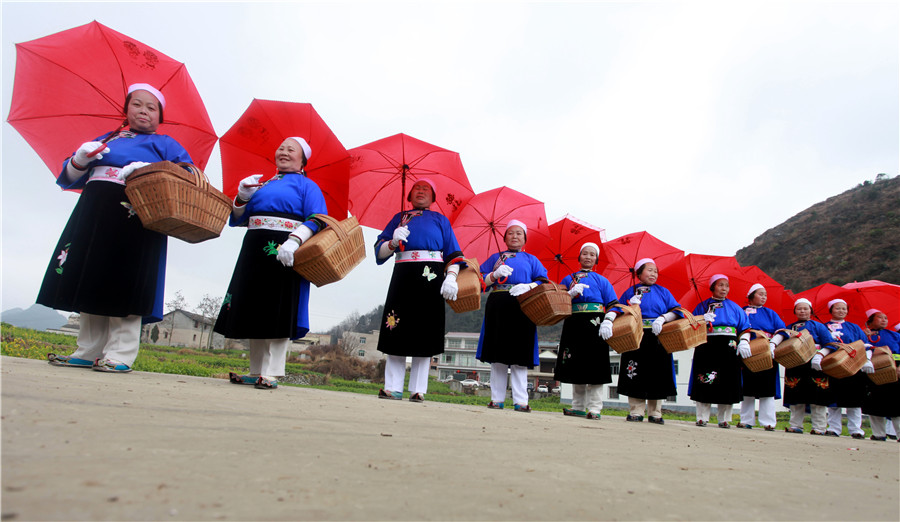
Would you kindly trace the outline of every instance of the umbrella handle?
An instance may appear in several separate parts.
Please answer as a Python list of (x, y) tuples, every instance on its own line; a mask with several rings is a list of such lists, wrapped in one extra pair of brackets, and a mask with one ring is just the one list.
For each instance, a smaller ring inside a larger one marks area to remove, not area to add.
[(116, 136), (123, 129), (129, 124), (127, 118), (119, 127), (119, 128), (101, 141), (101, 146), (86, 155), (90, 158), (95, 156), (101, 152), (106, 149), (106, 143)]
[(107, 146), (105, 142), (104, 141), (98, 148), (91, 152), (86, 155), (90, 158), (91, 158), (95, 156), (107, 148)]

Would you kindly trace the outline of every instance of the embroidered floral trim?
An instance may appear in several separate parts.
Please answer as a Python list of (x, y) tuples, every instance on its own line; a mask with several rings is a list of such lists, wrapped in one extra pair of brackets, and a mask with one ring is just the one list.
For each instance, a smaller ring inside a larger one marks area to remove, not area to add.
[(61, 275), (63, 272), (63, 265), (66, 261), (71, 243), (66, 243), (64, 250), (62, 250), (57, 258), (59, 261), (59, 266), (55, 269), (56, 273)]
[(272, 241), (269, 241), (268, 243), (263, 249), (267, 256), (268, 255), (277, 255), (278, 253), (278, 246), (279, 246), (276, 242)]
[(626, 376), (632, 379), (636, 377), (637, 373), (636, 368), (637, 370), (638, 363), (632, 360), (630, 360), (628, 365), (626, 368), (627, 372)]
[(299, 225), (297, 221), (288, 219), (269, 216), (252, 216), (248, 222), (248, 228), (262, 228), (284, 230), (296, 230)]
[(797, 387), (800, 381), (800, 378), (796, 377), (785, 378), (785, 386), (792, 389)]
[(226, 293), (225, 297), (223, 298), (222, 307), (223, 310), (230, 310), (230, 305), (232, 301), (232, 294), (230, 293)]
[(713, 371), (706, 374), (698, 374), (697, 377), (700, 383), (707, 384), (713, 384), (717, 376), (717, 371)]
[(820, 377), (818, 378), (814, 378), (813, 380), (817, 387), (824, 390), (829, 388), (830, 386), (829, 380), (828, 377)]
[(127, 217), (130, 218), (136, 214), (133, 207), (130, 203), (131, 202), (123, 201), (119, 203), (127, 210)]
[(389, 330), (393, 330), (394, 328), (398, 326), (400, 320), (393, 310), (388, 315), (386, 319), (386, 325)]

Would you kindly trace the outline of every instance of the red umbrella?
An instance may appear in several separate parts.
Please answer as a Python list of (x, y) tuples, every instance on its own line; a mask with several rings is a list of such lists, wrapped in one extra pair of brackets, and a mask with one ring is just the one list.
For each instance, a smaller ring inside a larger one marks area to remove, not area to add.
[(712, 293), (709, 288), (709, 278), (716, 274), (723, 274), (729, 277), (729, 298), (742, 306), (746, 301), (743, 297), (747, 294), (740, 295), (734, 292), (734, 284), (745, 285), (744, 274), (741, 267), (734, 257), (696, 254), (688, 254), (684, 259), (690, 288), (680, 297), (676, 295), (676, 299), (684, 307), (691, 310), (702, 301), (711, 297)]
[[(612, 262), (603, 272), (613, 285), (617, 295), (621, 295), (627, 288), (638, 282), (634, 269), (635, 263), (644, 258), (653, 258), (660, 272), (658, 283), (666, 288), (675, 296), (683, 295), (689, 288), (683, 262), (684, 255), (683, 251), (658, 239), (647, 232), (636, 232), (606, 242), (604, 246)], [(669, 268), (664, 278), (662, 271)]]
[(507, 249), (502, 238), (508, 222), (513, 219), (521, 221), (527, 226), (527, 240), (524, 250), (530, 253), (539, 251), (549, 239), (549, 231), (543, 203), (535, 199), (507, 187), (501, 187), (474, 195), (458, 213), (452, 225), (462, 250), (467, 257), (476, 258), (483, 262), (491, 255)]
[(536, 251), (532, 250), (548, 271), (548, 277), (555, 282), (559, 282), (568, 275), (580, 269), (579, 257), (581, 245), (587, 242), (596, 243), (600, 249), (597, 263), (593, 268), (594, 272), (602, 273), (604, 268), (612, 263), (603, 246), (605, 231), (568, 214), (549, 224), (550, 240), (540, 249)]
[(59, 175), (64, 160), (84, 142), (121, 127), (125, 118), (123, 111), (128, 86), (135, 83), (148, 83), (160, 90), (168, 101), (158, 133), (175, 138), (189, 153), (194, 163), (201, 168), (205, 167), (217, 137), (201, 99), (183, 64), (131, 38), (94, 21), (88, 24), (17, 45), (17, 58), (13, 94), (8, 121), (35, 150), (54, 175)]
[(274, 161), (275, 152), (286, 138), (294, 136), (305, 138), (313, 152), (304, 171), (318, 185), (325, 197), (329, 215), (338, 219), (346, 219), (348, 206), (348, 184), (350, 157), (347, 151), (324, 121), (310, 104), (254, 99), (240, 117), (222, 137), (220, 141), (223, 175), (223, 192), (230, 197), (236, 196), (239, 181), (253, 174), (264, 174), (261, 182), (271, 178), (277, 171)]
[[(864, 312), (866, 308), (859, 297), (852, 291), (830, 283), (825, 283), (795, 295), (795, 299), (804, 298), (812, 302), (812, 318), (823, 323), (828, 322), (831, 318), (827, 303), (831, 300), (838, 298), (843, 299), (848, 303), (848, 310), (853, 311), (860, 308)], [(793, 313), (793, 302), (784, 305), (784, 316), (789, 317), (793, 321), (796, 317)]]
[(864, 308), (856, 309), (850, 308), (847, 319), (862, 326), (866, 320), (865, 312), (870, 309), (877, 309), (886, 314), (891, 326), (900, 322), (900, 286), (876, 280), (862, 281), (845, 284), (843, 288), (850, 290), (858, 296)]
[(767, 274), (757, 266), (752, 265), (750, 266), (742, 267), (743, 277), (730, 281), (731, 292), (730, 293), (732, 300), (743, 306), (747, 302), (746, 297), (750, 287), (754, 284), (760, 284), (765, 287), (767, 294), (767, 300), (765, 306), (778, 313), (782, 310), (782, 304), (787, 298), (786, 291), (783, 286)]
[(442, 213), (452, 222), (462, 206), (474, 194), (458, 153), (425, 142), (403, 134), (398, 134), (351, 149), (350, 184), (350, 211), (361, 224), (381, 230), (395, 214), (412, 206), (406, 199), (409, 191), (417, 180), (427, 178), (436, 185), (437, 198), (431, 209)]

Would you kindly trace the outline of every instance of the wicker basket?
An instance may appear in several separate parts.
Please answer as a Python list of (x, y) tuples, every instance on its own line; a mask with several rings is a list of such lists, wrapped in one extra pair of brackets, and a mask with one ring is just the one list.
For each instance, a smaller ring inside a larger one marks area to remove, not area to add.
[(319, 287), (341, 280), (366, 257), (363, 234), (356, 218), (352, 216), (341, 221), (323, 214), (317, 214), (313, 216), (329, 225), (314, 235), (297, 249), (294, 254), (294, 270), (315, 285)]
[(571, 297), (565, 288), (552, 282), (545, 282), (533, 289), (517, 297), (520, 307), (527, 317), (537, 326), (547, 326), (555, 324), (571, 315), (572, 311)]
[(481, 296), (483, 290), (484, 284), (480, 271), (477, 259), (466, 259), (467, 266), (461, 269), (457, 277), (458, 290), (456, 300), (446, 300), (447, 304), (457, 313), (461, 313), (480, 310)]
[(897, 370), (893, 355), (889, 348), (882, 346), (875, 346), (871, 361), (875, 369), (874, 373), (868, 374), (869, 379), (877, 385), (888, 384), (898, 381)]
[(689, 311), (680, 307), (675, 309), (683, 314), (684, 318), (665, 323), (658, 337), (660, 342), (668, 353), (673, 353), (690, 349), (700, 345), (707, 341), (707, 335), (706, 322), (702, 316), (695, 316)]
[(772, 360), (773, 360), (769, 345), (769, 341), (764, 332), (757, 330), (750, 330), (757, 336), (749, 341), (751, 352), (751, 356), (742, 360), (750, 372), (759, 372), (771, 369), (773, 366)]
[(815, 343), (810, 333), (805, 329), (798, 332), (783, 330), (779, 332), (790, 337), (777, 345), (775, 352), (775, 360), (780, 364), (786, 368), (793, 368), (804, 364), (810, 361), (816, 352), (816, 348)]
[(839, 344), (831, 345), (835, 350), (824, 357), (821, 363), (822, 371), (831, 377), (840, 378), (844, 378), (849, 377), (855, 374), (860, 370), (867, 360), (865, 346), (862, 341), (855, 341), (849, 344)]
[(151, 164), (136, 170), (127, 178), (125, 193), (145, 228), (192, 243), (197, 243), (218, 237), (225, 225), (232, 208), (231, 200), (208, 182), (204, 173), (193, 164), (164, 161)]
[(639, 305), (616, 305), (615, 308), (618, 313), (613, 323), (613, 335), (606, 341), (611, 348), (619, 354), (638, 349), (642, 340), (643, 332), (641, 311)]

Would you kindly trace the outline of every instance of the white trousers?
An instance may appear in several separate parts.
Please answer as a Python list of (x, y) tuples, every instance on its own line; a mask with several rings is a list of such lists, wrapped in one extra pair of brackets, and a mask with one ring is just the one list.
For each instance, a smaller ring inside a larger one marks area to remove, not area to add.
[(101, 358), (113, 359), (131, 367), (137, 357), (139, 348), (141, 323), (141, 316), (131, 315), (124, 317), (113, 317), (80, 313), (80, 328), (77, 339), (77, 349), (71, 356), (76, 358), (94, 361)]
[(283, 377), (285, 374), (286, 355), (291, 342), (290, 338), (279, 338), (275, 339), (249, 339), (250, 349), (250, 376), (261, 376), (269, 378)]
[(888, 435), (888, 428), (892, 427), (895, 434), (900, 428), (900, 417), (894, 417), (889, 420), (884, 417), (870, 415), (869, 417), (872, 430), (872, 435), (876, 437), (883, 438)]
[(527, 377), (527, 367), (516, 365), (508, 365), (501, 363), (491, 363), (491, 397), (493, 402), (498, 403), (504, 402), (506, 397), (507, 382), (509, 382), (512, 392), (513, 403), (524, 406), (528, 404)]
[[(847, 422), (848, 431), (850, 435), (864, 433), (861, 426), (862, 418), (861, 408), (857, 407), (855, 408), (846, 408)], [(836, 407), (827, 407), (827, 430), (840, 435), (842, 432), (842, 408)]]
[[(764, 427), (769, 426), (775, 427), (776, 423), (776, 406), (774, 397), (765, 397), (759, 399), (759, 424)], [(755, 409), (756, 401), (755, 397), (749, 396), (745, 396), (741, 404), (740, 415), (741, 423), (746, 425), (755, 426)]]
[[(726, 422), (731, 423), (733, 414), (733, 404), (717, 404), (717, 418), (719, 423)], [(711, 414), (711, 404), (709, 403), (695, 402), (696, 406), (696, 418), (705, 422), (708, 422)]]
[(647, 400), (629, 397), (629, 413), (633, 416), (644, 416), (646, 411), (646, 415), (659, 418), (662, 418), (661, 409), (662, 400)]
[[(406, 369), (406, 356), (387, 355), (385, 367), (385, 390), (403, 392)], [(412, 361), (410, 369), (409, 390), (410, 394), (414, 394), (419, 393), (423, 395), (427, 392), (429, 368), (431, 357), (412, 357)]]
[[(810, 407), (812, 429), (824, 433), (826, 429), (826, 421), (827, 407), (819, 405), (811, 404)], [(795, 428), (803, 428), (804, 424), (806, 404), (792, 404), (790, 407), (790, 427)]]
[(603, 384), (573, 384), (573, 391), (572, 408), (575, 410), (584, 411), (597, 414), (600, 414), (603, 407), (603, 402), (602, 398), (603, 388)]
[(900, 423), (897, 422), (900, 418), (896, 417), (891, 418), (887, 418), (887, 434), (892, 436), (897, 437), (898, 431), (900, 431)]

